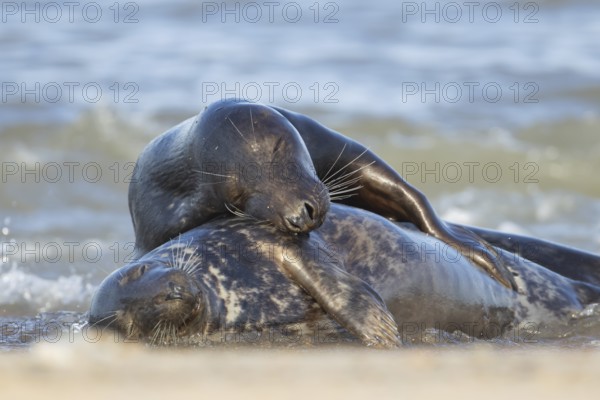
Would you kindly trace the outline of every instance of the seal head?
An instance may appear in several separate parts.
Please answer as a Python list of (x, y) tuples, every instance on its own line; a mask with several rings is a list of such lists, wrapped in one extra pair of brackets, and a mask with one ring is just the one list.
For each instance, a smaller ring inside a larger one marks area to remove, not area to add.
[(158, 339), (165, 332), (170, 335), (183, 336), (197, 331), (202, 324), (205, 313), (205, 306), (200, 286), (184, 271), (172, 267), (161, 261), (135, 262), (115, 271), (104, 280), (93, 297), (90, 310), (89, 322), (91, 326), (111, 328), (125, 335), (126, 339), (153, 338)]
[[(193, 136), (192, 153), (205, 156), (195, 159), (202, 164), (196, 166), (196, 179), (201, 183), (213, 183), (220, 180), (222, 184), (220, 198), (230, 202), (226, 205), (235, 215), (236, 211), (261, 221), (268, 221), (281, 230), (294, 233), (306, 233), (322, 225), (330, 204), (329, 192), (316, 173), (312, 160), (303, 140), (295, 127), (277, 111), (267, 106), (242, 102), (215, 103), (205, 111), (199, 123), (203, 131), (212, 133)], [(217, 172), (210, 171), (217, 166)]]
[(277, 110), (263, 105), (230, 100), (213, 103), (197, 116), (182, 123), (154, 139), (144, 150), (137, 161), (129, 188), (129, 205), (136, 236), (136, 257), (140, 257), (169, 240), (218, 216), (230, 213), (270, 223), (282, 231), (293, 233), (306, 233), (322, 225), (330, 205), (329, 189), (319, 178), (308, 150), (298, 130)]

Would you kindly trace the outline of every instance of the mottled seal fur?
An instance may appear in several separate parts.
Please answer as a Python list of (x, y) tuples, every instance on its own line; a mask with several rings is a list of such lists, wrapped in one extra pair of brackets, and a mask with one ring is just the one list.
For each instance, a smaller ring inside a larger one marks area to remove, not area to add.
[[(519, 291), (510, 290), (479, 269), (448, 245), (419, 231), (412, 224), (397, 224), (364, 210), (333, 204), (323, 225), (309, 235), (286, 235), (272, 226), (248, 219), (232, 218), (217, 219), (192, 230), (150, 252), (138, 260), (115, 271), (103, 281), (93, 299), (90, 311), (90, 324), (115, 328), (129, 337), (143, 337), (160, 342), (164, 339), (209, 334), (225, 327), (237, 327), (244, 330), (299, 324), (310, 326), (331, 318), (366, 344), (393, 348), (398, 344), (397, 335), (404, 335), (407, 328), (450, 327), (476, 337), (497, 336), (521, 324), (532, 323), (550, 330), (567, 324), (571, 315), (600, 298), (600, 285), (570, 279), (531, 261), (499, 249), (498, 253), (515, 278)], [(345, 285), (333, 294), (326, 309), (320, 307), (321, 299), (303, 289), (303, 283), (289, 280), (289, 269), (324, 271), (346, 277)], [(541, 255), (538, 260), (542, 265), (545, 259)]]
[(457, 248), (477, 265), (508, 287), (515, 286), (514, 280), (491, 246), (471, 231), (446, 224), (436, 214), (425, 196), (409, 184), (386, 163), (360, 144), (320, 124), (307, 116), (283, 109), (237, 100), (222, 100), (211, 105), (198, 115), (176, 126), (153, 140), (143, 151), (136, 163), (129, 191), (129, 205), (136, 237), (136, 253), (138, 257), (173, 238), (218, 216), (230, 212), (266, 221), (285, 232), (306, 233), (323, 224), (331, 200), (366, 209), (393, 220), (411, 222), (421, 230)]

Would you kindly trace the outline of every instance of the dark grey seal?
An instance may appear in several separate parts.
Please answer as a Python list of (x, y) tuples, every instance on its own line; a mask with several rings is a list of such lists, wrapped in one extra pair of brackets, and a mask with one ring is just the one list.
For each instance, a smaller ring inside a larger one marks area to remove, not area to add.
[[(525, 324), (535, 324), (552, 333), (567, 325), (572, 315), (600, 298), (600, 283), (596, 278), (585, 282), (571, 279), (543, 266), (548, 260), (541, 254), (537, 257), (538, 264), (498, 248), (497, 252), (514, 277), (519, 291), (510, 290), (473, 265), (451, 246), (418, 230), (411, 224), (398, 224), (366, 211), (333, 203), (327, 218), (321, 227), (307, 235), (291, 235), (283, 233), (272, 226), (247, 219), (225, 218), (214, 220), (190, 231), (148, 253), (138, 260), (115, 271), (102, 282), (92, 301), (89, 320), (91, 325), (112, 327), (130, 338), (145, 338), (157, 343), (193, 335), (209, 335), (225, 328), (249, 330), (303, 325), (313, 327), (324, 321), (334, 321), (368, 346), (393, 347), (399, 345), (398, 335), (406, 335), (406, 329), (434, 327), (462, 331), (474, 337), (493, 337)], [(306, 282), (327, 283), (317, 276), (291, 281), (289, 270), (303, 271), (310, 270), (344, 278), (345, 284), (315, 291)], [(318, 297), (323, 293), (331, 293), (331, 298)], [(598, 264), (598, 256), (588, 259)], [(586, 266), (570, 265), (573, 270)]]
[(138, 257), (175, 237), (216, 217), (230, 212), (268, 222), (285, 232), (306, 233), (320, 226), (327, 214), (331, 200), (368, 210), (393, 220), (411, 222), (421, 230), (455, 247), (482, 269), (508, 287), (516, 287), (513, 278), (490, 245), (469, 230), (447, 224), (438, 217), (426, 197), (408, 183), (386, 163), (360, 144), (320, 124), (307, 116), (283, 109), (237, 100), (224, 100), (212, 104), (197, 116), (181, 123), (153, 140), (144, 150), (137, 161), (129, 190), (129, 205), (136, 237), (136, 253)]

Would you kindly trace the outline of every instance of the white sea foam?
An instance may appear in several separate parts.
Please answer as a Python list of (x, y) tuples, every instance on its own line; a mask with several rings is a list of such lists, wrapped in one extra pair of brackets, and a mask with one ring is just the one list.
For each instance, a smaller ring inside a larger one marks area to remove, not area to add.
[(0, 310), (8, 308), (14, 311), (27, 313), (32, 312), (42, 312), (64, 310), (86, 310), (93, 294), (95, 286), (89, 282), (85, 282), (84, 277), (80, 275), (61, 276), (56, 279), (45, 279), (35, 274), (26, 272), (20, 268), (17, 263), (12, 263), (10, 267), (3, 270), (0, 276)]

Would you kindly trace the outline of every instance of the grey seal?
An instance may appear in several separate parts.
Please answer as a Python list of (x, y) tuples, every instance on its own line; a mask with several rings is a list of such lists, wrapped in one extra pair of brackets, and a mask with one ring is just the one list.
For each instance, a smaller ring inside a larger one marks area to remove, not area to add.
[[(421, 232), (409, 223), (398, 224), (363, 210), (332, 203), (327, 220), (309, 235), (294, 235), (283, 233), (273, 226), (248, 219), (225, 217), (211, 221), (185, 233), (110, 274), (99, 287), (91, 304), (89, 322), (95, 326), (110, 326), (130, 338), (172, 339), (213, 333), (228, 326), (248, 330), (277, 326), (313, 325), (325, 320), (337, 323), (364, 344), (381, 347), (396, 347), (405, 326), (434, 327), (450, 326), (475, 337), (497, 336), (520, 324), (535, 323), (551, 331), (567, 325), (571, 315), (600, 300), (600, 282), (571, 279), (543, 265), (547, 261), (541, 253), (536, 263), (498, 248), (497, 253), (515, 278), (519, 291), (511, 290), (492, 278), (447, 244)], [(327, 284), (318, 273), (342, 277), (345, 285), (313, 291), (304, 282)], [(316, 271), (317, 275), (291, 280), (289, 271), (293, 269), (299, 271)], [(598, 257), (590, 256), (590, 261), (598, 262)], [(331, 298), (323, 298), (323, 293), (331, 293)], [(571, 265), (572, 270), (586, 266)]]

